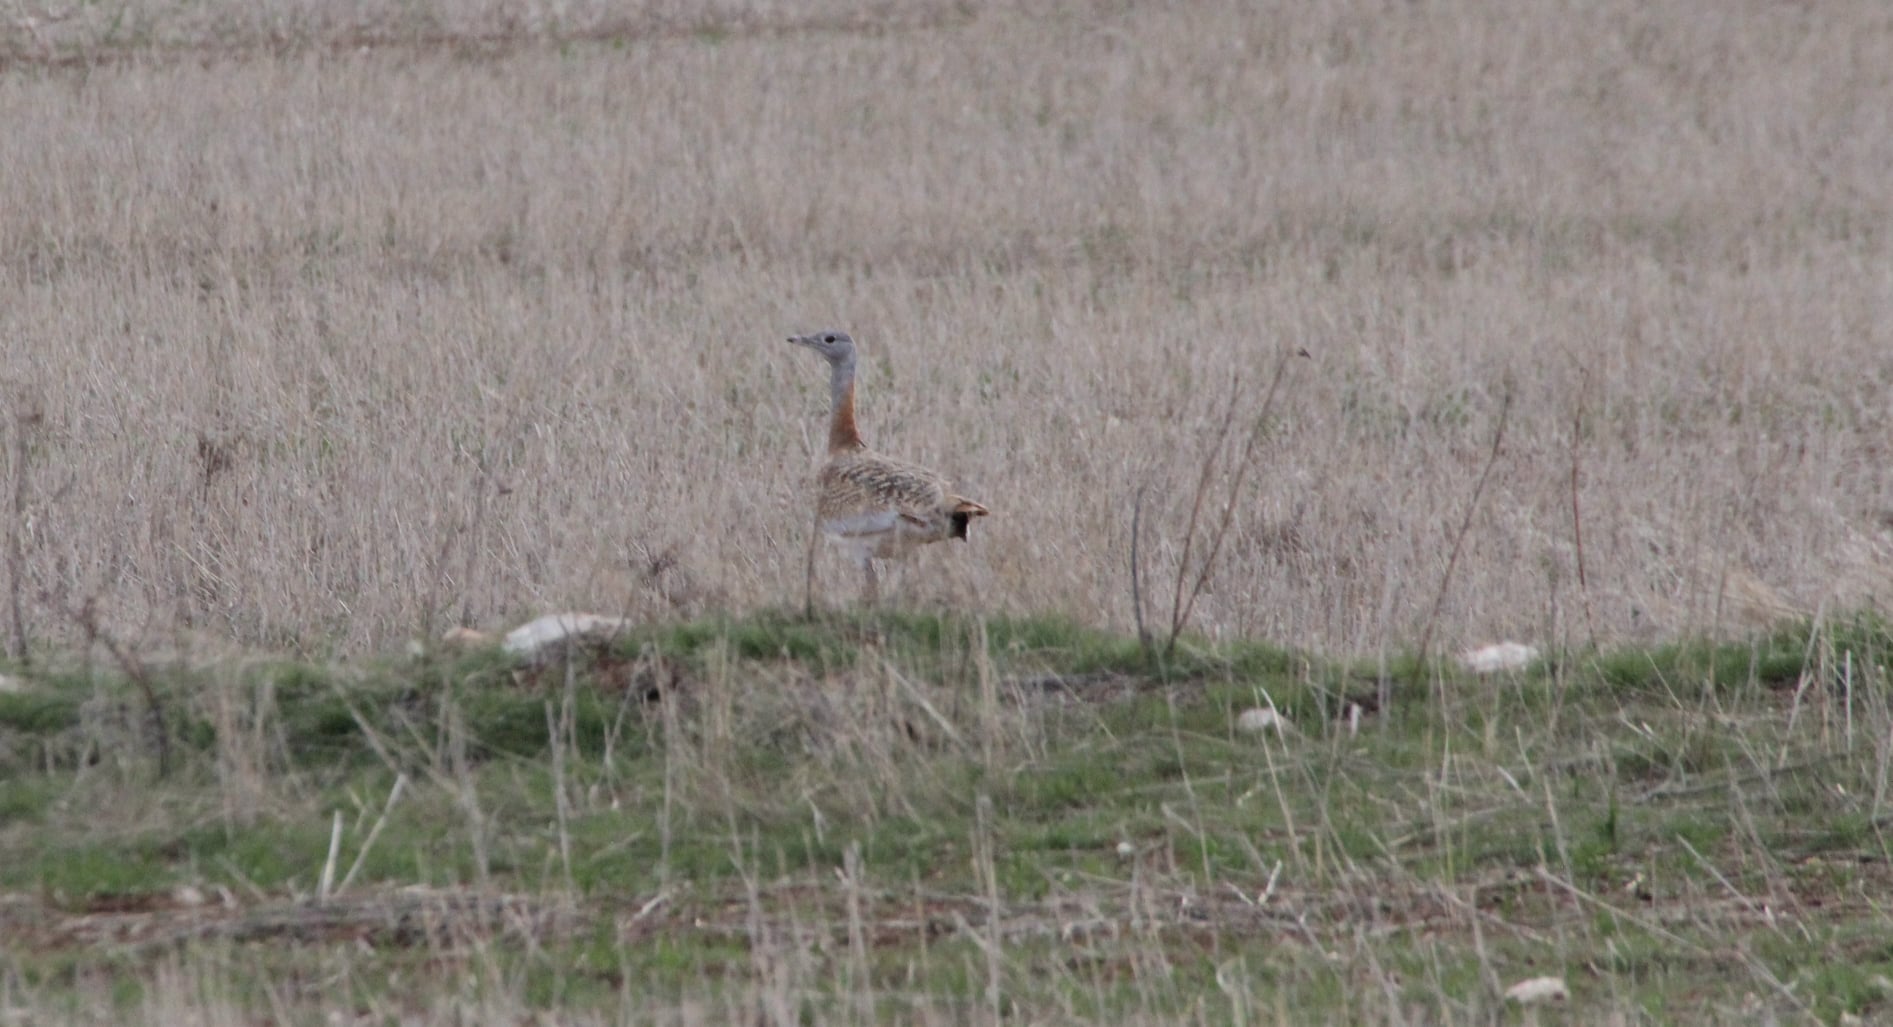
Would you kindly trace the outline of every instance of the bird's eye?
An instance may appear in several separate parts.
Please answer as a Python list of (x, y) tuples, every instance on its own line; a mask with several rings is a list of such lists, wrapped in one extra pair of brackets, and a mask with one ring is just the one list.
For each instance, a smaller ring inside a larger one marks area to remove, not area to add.
[(836, 337), (832, 334), (828, 334), (823, 337), (823, 341), (828, 344), (832, 344), (836, 342)]

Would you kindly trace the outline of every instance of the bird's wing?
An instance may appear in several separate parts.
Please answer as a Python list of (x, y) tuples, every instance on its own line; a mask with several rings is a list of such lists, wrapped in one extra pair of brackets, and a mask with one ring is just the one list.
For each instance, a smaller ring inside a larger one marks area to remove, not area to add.
[(821, 473), (821, 513), (824, 518), (833, 521), (850, 518), (895, 517), (921, 523), (938, 516), (948, 498), (942, 478), (927, 469), (880, 457), (859, 455), (830, 462)]

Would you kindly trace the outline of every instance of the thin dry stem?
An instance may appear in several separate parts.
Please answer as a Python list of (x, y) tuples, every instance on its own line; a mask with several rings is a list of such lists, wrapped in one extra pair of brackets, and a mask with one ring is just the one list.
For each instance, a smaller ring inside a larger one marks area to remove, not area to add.
[[(1173, 651), (1179, 634), (1188, 621), (1198, 599), (1215, 571), (1247, 473), (1253, 464), (1254, 450), (1268, 423), (1268, 418), (1278, 390), (1291, 360), (1297, 356), (1307, 357), (1306, 350), (1285, 350), (1278, 358), (1269, 386), (1238, 460), (1234, 476), (1227, 490), (1221, 515), (1210, 541), (1209, 550), (1202, 560), (1180, 615), (1173, 623), (1166, 651)], [(1188, 549), (1186, 539), (1185, 556)]]
[(138, 690), (145, 701), (147, 714), (157, 746), (157, 773), (160, 778), (168, 776), (171, 766), (171, 741), (165, 705), (160, 696), (151, 666), (132, 652), (131, 648), (107, 632), (102, 627), (96, 599), (88, 596), (78, 607), (68, 607), (49, 596), (42, 596), (43, 601), (61, 610), (80, 629), (88, 647), (97, 646), (104, 648), (124, 675)]
[(8, 574), (8, 601), (9, 629), (7, 657), (23, 665), (29, 658), (29, 643), (24, 611), (25, 573), (24, 538), (27, 528), (27, 499), (33, 436), (44, 422), (43, 412), (30, 400), (16, 400), (19, 406), (11, 419), (13, 449), (10, 514), (7, 536), (6, 562)]
[(1575, 568), (1590, 649), (1596, 650), (1599, 644), (1589, 580), (1586, 567), (1580, 500), (1581, 480), (1581, 458), (1584, 435), (1584, 418), (1586, 399), (1590, 390), (1590, 376), (1587, 372), (1582, 374), (1577, 403), (1574, 407), (1570, 439), (1570, 502)]
[(333, 894), (338, 898), (349, 888), (364, 865), (369, 854), (387, 823), (391, 814), (407, 787), (409, 779), (405, 773), (398, 773), (380, 814), (362, 842), (347, 872), (335, 887)]
[(1183, 532), (1181, 550), (1174, 582), (1169, 631), (1164, 648), (1165, 656), (1172, 654), (1187, 617), (1185, 606), (1185, 583), (1191, 568), (1190, 555), (1196, 536), (1196, 528), (1204, 504), (1209, 495), (1211, 482), (1220, 454), (1229, 434), (1240, 393), (1240, 378), (1232, 381), (1228, 400), (1204, 455), (1199, 477), (1191, 496), (1190, 512)]
[(1133, 496), (1129, 554), (1129, 565), (1133, 618), (1136, 635), (1141, 646), (1148, 652), (1152, 646), (1152, 639), (1146, 622), (1141, 581), (1142, 556), (1141, 549), (1143, 507), (1149, 485), (1145, 482), (1139, 484)]
[(1512, 405), (1512, 393), (1508, 390), (1502, 400), (1488, 458), (1471, 494), (1466, 501), (1464, 516), (1457, 531), (1430, 610), (1421, 633), (1418, 648), (1418, 662), (1424, 668), (1438, 618), (1478, 508), (1479, 502), (1501, 454)]

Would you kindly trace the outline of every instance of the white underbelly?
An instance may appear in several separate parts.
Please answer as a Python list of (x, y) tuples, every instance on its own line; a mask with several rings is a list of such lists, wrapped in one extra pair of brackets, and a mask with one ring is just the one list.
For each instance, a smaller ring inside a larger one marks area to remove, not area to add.
[(929, 526), (900, 516), (892, 511), (878, 511), (827, 520), (822, 525), (823, 532), (830, 542), (857, 561), (868, 558), (883, 559), (901, 556), (919, 545), (935, 540), (940, 532), (928, 530)]

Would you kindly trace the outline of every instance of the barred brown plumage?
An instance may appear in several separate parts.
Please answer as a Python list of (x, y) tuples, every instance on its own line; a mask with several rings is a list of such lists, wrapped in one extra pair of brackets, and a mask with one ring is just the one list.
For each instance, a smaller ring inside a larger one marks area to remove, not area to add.
[(828, 459), (819, 473), (816, 520), (819, 531), (851, 557), (864, 572), (867, 599), (872, 603), (879, 595), (873, 560), (901, 556), (918, 545), (952, 538), (967, 539), (970, 519), (990, 513), (984, 505), (950, 492), (946, 480), (931, 470), (873, 453), (860, 438), (854, 411), (855, 343), (844, 331), (827, 331), (788, 338), (789, 343), (813, 349), (831, 365), (831, 404)]

